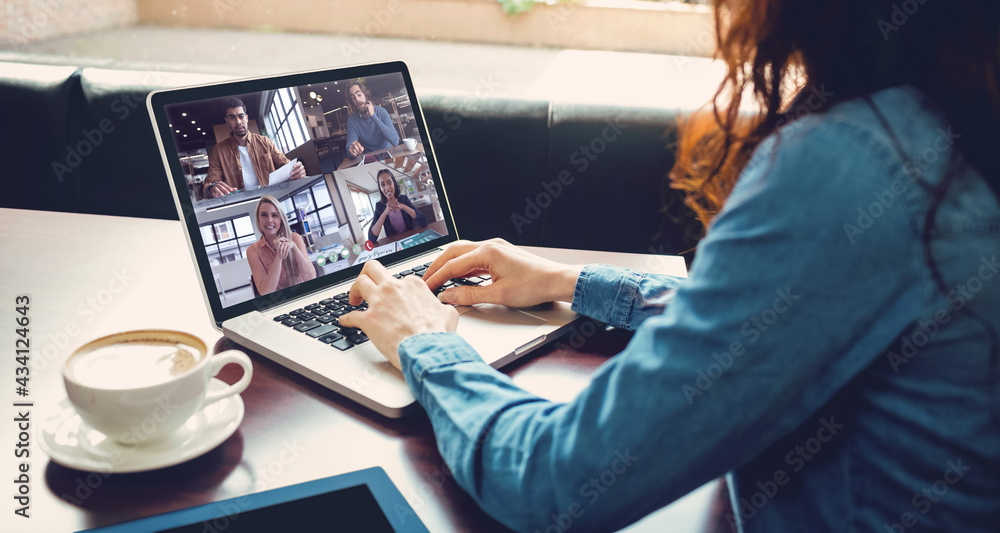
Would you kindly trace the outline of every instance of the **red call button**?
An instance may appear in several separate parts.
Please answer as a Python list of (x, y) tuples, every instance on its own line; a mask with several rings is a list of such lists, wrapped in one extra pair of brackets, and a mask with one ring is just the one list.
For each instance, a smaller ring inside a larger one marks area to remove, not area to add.
[(368, 251), (372, 251), (374, 247), (374, 243), (369, 240), (364, 243), (364, 248)]

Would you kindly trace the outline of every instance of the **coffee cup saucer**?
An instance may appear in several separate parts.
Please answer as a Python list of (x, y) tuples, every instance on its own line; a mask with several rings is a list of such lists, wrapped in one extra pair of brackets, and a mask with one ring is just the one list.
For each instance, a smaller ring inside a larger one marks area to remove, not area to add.
[[(238, 393), (205, 406), (189, 418), (184, 425), (163, 441), (145, 445), (131, 446), (114, 442), (84, 422), (66, 398), (57, 405), (57, 411), (45, 420), (38, 431), (38, 441), (43, 451), (56, 463), (74, 469), (107, 473), (127, 473), (147, 471), (180, 464), (210, 451), (234, 434), (242, 421), (245, 411), (244, 403)], [(207, 391), (222, 390), (229, 386), (224, 382), (212, 377)]]

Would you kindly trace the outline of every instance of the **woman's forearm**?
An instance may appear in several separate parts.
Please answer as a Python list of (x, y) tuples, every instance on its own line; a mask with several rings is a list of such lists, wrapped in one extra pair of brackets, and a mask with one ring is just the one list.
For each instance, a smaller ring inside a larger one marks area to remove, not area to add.
[(272, 262), (269, 270), (260, 287), (258, 287), (258, 292), (265, 294), (276, 291), (282, 269), (282, 262), (277, 254)]
[(389, 212), (389, 208), (386, 208), (372, 225), (369, 230), (369, 236), (373, 242), (380, 233), (382, 229)]
[(301, 244), (297, 243), (293, 247), (294, 259), (297, 263), (300, 274), (303, 281), (314, 279), (316, 276), (316, 272), (313, 265), (304, 249), (304, 241)]

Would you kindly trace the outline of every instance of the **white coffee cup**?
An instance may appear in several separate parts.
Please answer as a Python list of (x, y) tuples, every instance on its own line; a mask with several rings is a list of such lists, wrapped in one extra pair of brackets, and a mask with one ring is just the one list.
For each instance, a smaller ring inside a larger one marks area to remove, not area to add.
[(416, 140), (412, 138), (404, 138), (403, 141), (404, 146), (405, 145), (406, 149), (411, 151), (415, 150), (416, 146)]
[[(114, 334), (97, 339), (78, 348), (63, 365), (63, 377), (69, 400), (85, 423), (120, 444), (134, 446), (156, 443), (166, 439), (196, 413), (207, 405), (245, 390), (252, 378), (253, 371), (250, 359), (241, 351), (231, 350), (210, 356), (205, 343), (199, 338), (184, 332), (164, 330), (140, 330)], [(211, 378), (228, 364), (239, 364), (245, 372), (238, 382), (223, 389), (207, 393)]]

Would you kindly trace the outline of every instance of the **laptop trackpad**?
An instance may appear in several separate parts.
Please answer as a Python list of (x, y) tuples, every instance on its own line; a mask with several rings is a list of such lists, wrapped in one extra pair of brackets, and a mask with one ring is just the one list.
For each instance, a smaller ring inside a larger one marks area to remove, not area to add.
[(457, 308), (461, 317), (461, 321), (472, 319), (502, 325), (538, 326), (548, 322), (538, 317), (513, 308), (494, 304), (478, 304), (474, 306), (462, 306)]
[(457, 333), (469, 342), (489, 364), (513, 352), (518, 348), (543, 333), (536, 331), (547, 321), (540, 318), (512, 308), (491, 304), (482, 304), (470, 308), (459, 318)]

